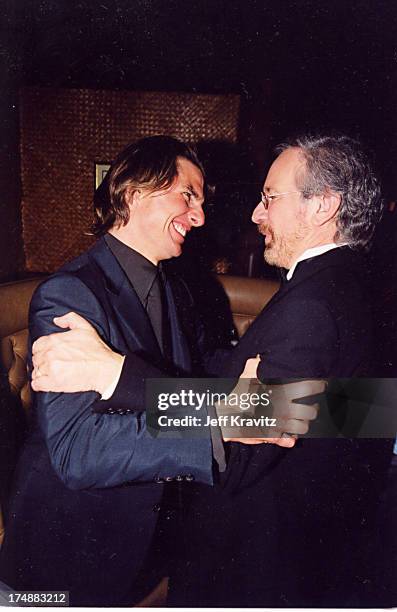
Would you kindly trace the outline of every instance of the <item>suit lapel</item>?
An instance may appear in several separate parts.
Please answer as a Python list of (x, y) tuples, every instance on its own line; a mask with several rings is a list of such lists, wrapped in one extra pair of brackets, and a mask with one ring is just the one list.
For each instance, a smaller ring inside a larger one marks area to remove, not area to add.
[(180, 323), (176, 305), (170, 282), (165, 276), (163, 276), (164, 282), (165, 294), (166, 296), (171, 334), (172, 346), (172, 355), (174, 365), (190, 373), (192, 367), (190, 351)]
[(118, 294), (112, 296), (115, 310), (123, 327), (128, 346), (145, 350), (157, 358), (161, 355), (161, 351), (152, 328), (149, 318), (138, 297), (126, 276)]
[(130, 282), (103, 238), (100, 238), (89, 254), (90, 259), (99, 267), (106, 280), (106, 290), (116, 318), (121, 329), (127, 347), (133, 350), (142, 350), (149, 353), (158, 359), (161, 352), (153, 331), (149, 318)]

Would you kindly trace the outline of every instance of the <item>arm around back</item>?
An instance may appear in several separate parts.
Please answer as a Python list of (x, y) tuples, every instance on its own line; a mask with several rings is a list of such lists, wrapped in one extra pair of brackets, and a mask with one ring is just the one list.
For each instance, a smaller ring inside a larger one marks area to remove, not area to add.
[[(75, 393), (36, 393), (35, 398), (35, 410), (37, 422), (46, 441), (52, 464), (58, 475), (68, 487), (75, 489), (116, 486), (126, 482), (149, 482), (159, 478), (190, 474), (198, 481), (212, 484), (212, 446), (209, 438), (194, 440), (185, 439), (169, 440), (151, 438), (145, 429), (146, 417), (144, 410), (144, 376), (160, 377), (165, 375), (129, 350), (118, 388), (108, 403), (113, 406), (115, 414), (100, 414), (93, 412), (100, 402), (99, 394), (94, 391)], [(50, 278), (40, 286), (33, 296), (30, 311), (30, 327), (31, 341), (60, 330), (53, 322), (53, 318), (71, 311), (76, 311), (92, 324), (105, 342), (117, 349), (117, 333), (111, 330), (111, 320), (95, 294), (75, 274), (61, 273)], [(124, 413), (127, 406), (132, 412), (120, 415), (116, 412), (120, 407)], [(138, 376), (134, 371), (134, 360), (137, 365)]]

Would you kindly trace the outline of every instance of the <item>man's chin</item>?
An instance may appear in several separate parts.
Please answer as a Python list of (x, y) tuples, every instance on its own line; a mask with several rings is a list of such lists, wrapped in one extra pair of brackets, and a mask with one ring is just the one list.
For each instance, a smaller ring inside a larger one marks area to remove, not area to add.
[(180, 248), (173, 248), (172, 250), (170, 249), (169, 248), (167, 252), (162, 253), (162, 254), (158, 259), (158, 261), (163, 261), (175, 258), (175, 257), (179, 257), (182, 253), (182, 249)]
[(264, 259), (267, 264), (280, 267), (279, 260), (279, 259), (276, 252), (271, 248), (266, 248), (264, 252)]
[(183, 248), (182, 250), (182, 245), (177, 243), (174, 243), (173, 250), (173, 254), (169, 256), (172, 257), (178, 257), (182, 254)]

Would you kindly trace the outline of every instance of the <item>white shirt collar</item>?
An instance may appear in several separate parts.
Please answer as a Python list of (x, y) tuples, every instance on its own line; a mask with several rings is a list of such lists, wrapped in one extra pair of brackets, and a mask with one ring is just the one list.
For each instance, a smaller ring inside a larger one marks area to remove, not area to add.
[(289, 281), (292, 277), (299, 262), (325, 253), (328, 251), (344, 246), (348, 243), (342, 243), (338, 244), (334, 243), (327, 243), (329, 244), (321, 245), (316, 247), (310, 248), (303, 252), (291, 267), (287, 273), (286, 278)]

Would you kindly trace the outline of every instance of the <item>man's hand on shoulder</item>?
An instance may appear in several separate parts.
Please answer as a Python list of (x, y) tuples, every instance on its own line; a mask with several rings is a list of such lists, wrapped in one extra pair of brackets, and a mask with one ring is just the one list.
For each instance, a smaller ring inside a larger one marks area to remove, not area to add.
[(33, 360), (32, 385), (33, 391), (60, 392), (73, 392), (96, 391), (102, 395), (110, 389), (114, 389), (120, 376), (124, 361), (124, 357), (110, 349), (101, 339), (93, 326), (82, 317), (74, 312), (70, 312), (61, 317), (55, 317), (54, 322), (58, 327), (69, 330), (62, 333), (55, 333), (38, 338), (34, 343), (32, 348)]

